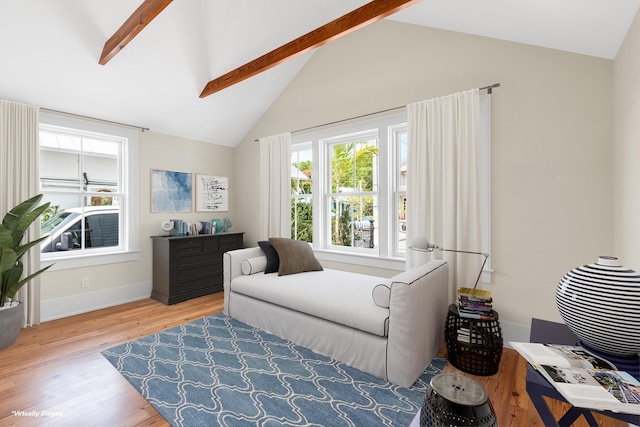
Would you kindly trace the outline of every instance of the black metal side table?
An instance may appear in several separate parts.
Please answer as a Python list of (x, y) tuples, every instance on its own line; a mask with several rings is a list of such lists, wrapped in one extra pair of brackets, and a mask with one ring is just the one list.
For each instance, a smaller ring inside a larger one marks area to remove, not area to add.
[(495, 310), (486, 318), (480, 319), (461, 317), (455, 304), (450, 304), (445, 325), (445, 340), (448, 356), (448, 361), (457, 368), (467, 373), (483, 376), (493, 375), (497, 373), (503, 349), (503, 338), (498, 318), (499, 314)]

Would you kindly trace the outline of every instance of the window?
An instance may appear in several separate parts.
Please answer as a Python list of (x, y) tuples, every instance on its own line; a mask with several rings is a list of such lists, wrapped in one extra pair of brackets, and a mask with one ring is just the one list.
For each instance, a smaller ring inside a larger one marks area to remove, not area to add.
[(392, 146), (393, 181), (392, 188), (393, 211), (397, 220), (392, 231), (394, 244), (393, 253), (396, 256), (404, 256), (407, 247), (406, 240), (406, 204), (407, 200), (406, 193), (407, 165), (407, 124), (400, 124), (402, 125), (393, 126), (389, 129)]
[[(405, 112), (369, 118), (335, 126), (321, 128), (293, 135), (292, 151), (292, 238), (311, 242), (318, 257), (323, 259), (397, 269), (401, 269), (406, 257), (407, 245), (406, 238), (407, 120)], [(480, 156), (482, 252), (490, 253), (490, 95), (480, 95)], [(490, 265), (488, 260), (483, 281), (489, 282)]]
[[(400, 177), (394, 178), (395, 171), (400, 168), (400, 156), (392, 154), (401, 143), (403, 130), (406, 156), (406, 114), (402, 113), (297, 135), (295, 135), (292, 150), (292, 238), (313, 242), (313, 248), (327, 253), (339, 253), (342, 259), (349, 254), (360, 257), (376, 257), (378, 266), (380, 258), (399, 258), (395, 261), (403, 262), (403, 256), (398, 249), (404, 247), (404, 230), (399, 222), (401, 205), (393, 199), (404, 194)], [(308, 224), (310, 220), (313, 228), (305, 233), (313, 235), (312, 239), (303, 239), (300, 234), (301, 224)], [(309, 189), (301, 192), (302, 181), (295, 178), (301, 171), (308, 181), (304, 182)], [(303, 202), (305, 209), (300, 209)]]
[(120, 238), (120, 221), (119, 208), (115, 207), (99, 207), (97, 211), (90, 207), (85, 209), (81, 208), (72, 208), (59, 212), (43, 223), (41, 229), (42, 235), (50, 235), (41, 243), (41, 253), (50, 253), (62, 251), (74, 251), (92, 248), (114, 248), (119, 246)]
[(378, 178), (377, 169), (378, 151), (377, 142), (378, 138), (377, 129), (321, 141), (328, 151), (329, 159), (327, 166), (326, 175), (330, 182), (326, 187), (325, 196), (328, 201), (328, 209), (326, 217), (330, 217), (330, 247), (343, 247), (369, 249), (375, 249), (375, 220), (378, 216)]
[(292, 220), (291, 227), (293, 239), (309, 242), (313, 242), (313, 209), (312, 202), (313, 188), (312, 181), (313, 169), (312, 152), (310, 144), (300, 144), (291, 152), (291, 198)]
[(43, 201), (50, 202), (50, 208), (43, 217), (41, 233), (49, 237), (40, 244), (43, 264), (55, 261), (54, 269), (59, 269), (125, 261), (137, 258), (138, 235), (137, 180), (137, 131), (119, 126), (44, 112), (41, 114), (40, 135), (40, 181)]

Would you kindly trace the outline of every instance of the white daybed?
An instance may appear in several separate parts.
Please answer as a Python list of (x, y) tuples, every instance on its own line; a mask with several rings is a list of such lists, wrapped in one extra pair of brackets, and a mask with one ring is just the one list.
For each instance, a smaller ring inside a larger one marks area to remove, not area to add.
[(276, 273), (264, 274), (265, 254), (260, 247), (228, 251), (224, 256), (224, 312), (231, 317), (383, 379), (404, 387), (411, 386), (429, 364), (443, 342), (443, 332), (447, 309), (448, 265), (443, 261), (432, 261), (420, 267), (401, 273), (390, 279), (329, 269), (280, 276)]

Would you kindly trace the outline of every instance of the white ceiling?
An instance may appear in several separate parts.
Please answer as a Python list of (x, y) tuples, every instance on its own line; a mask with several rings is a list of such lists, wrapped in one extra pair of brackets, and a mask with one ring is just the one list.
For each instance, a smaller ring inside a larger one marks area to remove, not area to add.
[[(202, 99), (198, 97), (207, 82), (364, 4), (368, 0), (175, 0), (131, 42), (105, 66), (97, 64), (103, 45), (140, 4), (142, 0), (0, 0), (0, 98), (29, 103), (50, 109), (145, 127), (157, 132), (235, 147), (313, 54), (307, 53), (248, 80)], [(640, 5), (640, 0), (423, 0), (387, 19), (541, 46), (610, 59), (614, 58)]]

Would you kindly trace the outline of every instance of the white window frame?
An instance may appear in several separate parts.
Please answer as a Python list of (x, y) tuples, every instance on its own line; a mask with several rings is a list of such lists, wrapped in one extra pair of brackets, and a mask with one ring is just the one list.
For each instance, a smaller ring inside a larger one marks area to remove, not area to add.
[[(321, 188), (323, 192), (321, 196), (324, 200), (323, 207), (323, 217), (328, 219), (331, 215), (331, 202), (333, 198), (346, 197), (371, 196), (378, 201), (378, 206), (373, 209), (379, 208), (380, 204), (380, 198), (378, 181), (379, 177), (375, 177), (374, 182), (374, 188), (370, 191), (359, 192), (354, 190), (353, 192), (332, 192), (331, 171), (332, 173), (331, 156), (331, 151), (334, 146), (351, 143), (355, 141), (366, 140), (375, 140), (378, 151), (380, 141), (378, 129), (369, 129), (335, 137), (320, 139), (320, 148), (325, 151), (325, 157), (327, 160), (324, 165), (319, 166), (323, 168), (322, 175), (324, 182)], [(340, 246), (332, 244), (331, 234), (333, 230), (329, 227), (321, 227), (322, 234), (321, 238), (324, 243), (323, 247), (329, 250), (350, 252), (368, 255), (378, 255), (380, 251), (380, 245), (376, 243), (375, 248), (362, 248), (346, 246)], [(376, 221), (374, 224), (375, 228), (380, 228)], [(374, 174), (378, 173), (374, 168)]]
[[(397, 270), (404, 270), (406, 266), (406, 251), (399, 251), (396, 246), (397, 227), (398, 197), (402, 192), (398, 188), (396, 168), (400, 167), (395, 139), (393, 133), (406, 128), (407, 120), (406, 110), (401, 112), (376, 114), (363, 119), (356, 119), (333, 126), (326, 126), (307, 131), (295, 133), (292, 137), (292, 151), (300, 144), (311, 143), (313, 152), (313, 221), (314, 237), (312, 247), (318, 259), (336, 262)], [(378, 129), (379, 168), (378, 173), (378, 191), (379, 217), (377, 221), (379, 227), (378, 254), (369, 254), (328, 245), (323, 226), (327, 214), (330, 210), (327, 199), (320, 196), (325, 194), (323, 186), (329, 185), (326, 171), (330, 169), (328, 151), (321, 141), (374, 128)], [(491, 254), (491, 94), (480, 94), (480, 164), (479, 168), (480, 178), (481, 244), (482, 252)], [(492, 283), (492, 257), (488, 257), (481, 278), (484, 283)]]
[[(304, 151), (308, 151), (312, 149), (311, 143), (309, 141), (297, 144), (295, 147), (291, 146), (291, 154), (292, 158), (296, 152)], [(312, 190), (311, 194), (292, 194), (291, 197), (292, 199), (303, 200), (309, 200), (313, 201), (313, 195), (314, 197), (313, 190), (314, 190), (313, 185), (313, 180), (312, 183)], [(292, 223), (292, 234), (294, 233), (295, 229)], [(315, 216), (315, 212), (313, 210), (313, 204), (312, 206), (312, 211)], [(316, 179), (312, 174), (312, 180)], [(317, 237), (313, 234), (313, 240)]]
[(41, 111), (40, 116), (40, 124), (44, 127), (50, 127), (66, 129), (88, 135), (106, 135), (122, 138), (121, 166), (121, 196), (119, 201), (121, 220), (119, 247), (83, 251), (79, 253), (74, 251), (41, 254), (41, 267), (54, 263), (49, 271), (77, 268), (138, 260), (139, 254), (139, 215), (138, 196), (139, 181), (138, 176), (139, 130), (105, 122), (51, 112)]
[(405, 250), (401, 250), (397, 239), (396, 238), (399, 234), (399, 222), (397, 218), (400, 206), (398, 202), (401, 196), (407, 196), (406, 187), (403, 189), (400, 188), (400, 183), (401, 161), (399, 135), (408, 132), (408, 127), (407, 123), (404, 123), (388, 127), (389, 139), (391, 146), (390, 154), (391, 170), (393, 172), (389, 177), (391, 180), (391, 201), (392, 209), (390, 213), (390, 218), (393, 218), (393, 224), (391, 228), (391, 233), (390, 240), (393, 244), (392, 251), (394, 257), (402, 258), (406, 258), (406, 249), (408, 245), (405, 243)]
[[(392, 168), (389, 152), (391, 148), (389, 130), (390, 126), (406, 124), (406, 112), (397, 112), (377, 115), (361, 120), (355, 120), (335, 126), (319, 128), (305, 132), (293, 134), (292, 151), (302, 144), (311, 144), (313, 152), (313, 218), (314, 237), (312, 246), (318, 259), (330, 261), (399, 270), (403, 270), (406, 262), (404, 256), (397, 256), (393, 250), (394, 244), (388, 221), (396, 216), (393, 212), (393, 202), (390, 198), (390, 187), (393, 181), (390, 172)], [(377, 250), (332, 246), (326, 225), (331, 211), (326, 190), (330, 183), (330, 172), (328, 144), (339, 137), (373, 130), (377, 130), (378, 148), (378, 217), (375, 223), (378, 230)]]

